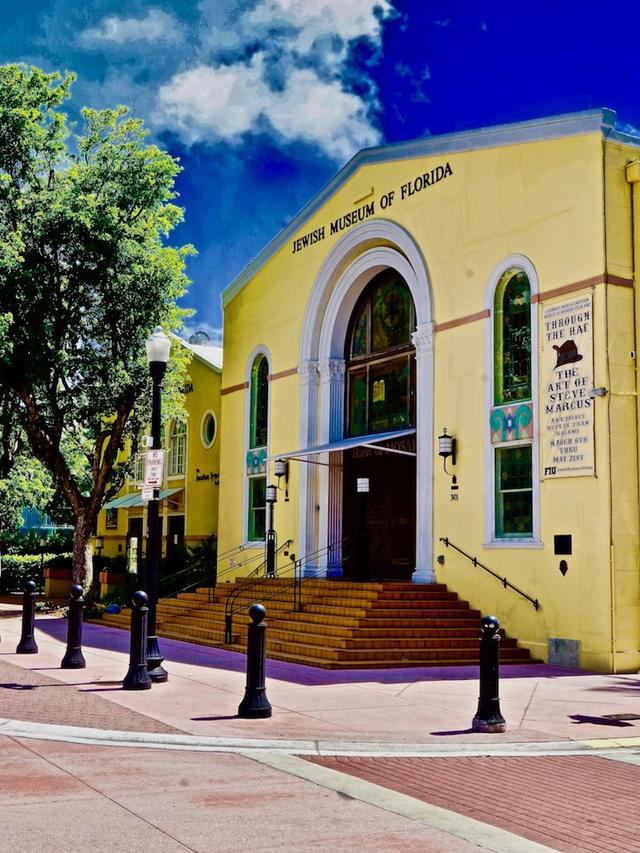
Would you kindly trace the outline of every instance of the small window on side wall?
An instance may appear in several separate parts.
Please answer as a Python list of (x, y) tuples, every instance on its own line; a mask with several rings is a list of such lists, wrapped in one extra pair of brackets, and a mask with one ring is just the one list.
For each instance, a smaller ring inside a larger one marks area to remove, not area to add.
[(215, 414), (211, 411), (207, 411), (203, 417), (201, 428), (201, 439), (203, 446), (207, 449), (211, 447), (215, 442), (217, 431), (217, 426)]
[(249, 504), (248, 527), (248, 541), (257, 541), (264, 540), (266, 529), (266, 477), (258, 476), (249, 479)]

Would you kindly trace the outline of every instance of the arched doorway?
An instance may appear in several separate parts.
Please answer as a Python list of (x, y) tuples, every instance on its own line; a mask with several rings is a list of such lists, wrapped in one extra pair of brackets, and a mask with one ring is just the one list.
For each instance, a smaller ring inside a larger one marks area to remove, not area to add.
[[(331, 249), (317, 273), (307, 304), (301, 332), (298, 371), (300, 378), (300, 448), (332, 445), (345, 440), (346, 388), (345, 350), (350, 324), (361, 296), (376, 275), (387, 270), (395, 270), (408, 286), (414, 309), (415, 330), (410, 337), (415, 351), (415, 462), (415, 488), (413, 494), (416, 517), (420, 520), (415, 529), (415, 569), (410, 578), (417, 583), (434, 582), (432, 541), (433, 521), (431, 496), (433, 473), (433, 329), (431, 287), (425, 261), (415, 241), (402, 227), (386, 220), (373, 220), (352, 229)], [(322, 464), (300, 464), (298, 481), (300, 493), (298, 539), (300, 553), (319, 553), (319, 560), (306, 572), (317, 576), (341, 574), (343, 567), (340, 553), (330, 552), (335, 564), (323, 559), (332, 544), (343, 540), (343, 452), (336, 447), (336, 452), (327, 452), (322, 458)]]
[[(376, 274), (363, 291), (352, 314), (345, 347), (345, 436), (352, 438), (415, 428), (415, 348), (411, 339), (416, 326), (414, 305), (408, 285), (396, 270), (389, 268)], [(415, 438), (415, 434), (386, 441), (377, 447), (359, 446), (343, 452), (343, 570), (345, 577), (362, 580), (369, 579), (409, 580), (415, 568), (415, 491), (416, 473), (415, 454)]]

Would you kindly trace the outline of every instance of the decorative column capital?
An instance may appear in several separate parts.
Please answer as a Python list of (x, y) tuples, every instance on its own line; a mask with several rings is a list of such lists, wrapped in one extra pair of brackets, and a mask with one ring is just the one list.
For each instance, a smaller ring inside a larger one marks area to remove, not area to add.
[(318, 362), (318, 368), (322, 382), (327, 383), (343, 382), (346, 370), (345, 361), (341, 359), (324, 359)]
[(416, 331), (411, 334), (412, 342), (416, 350), (416, 359), (429, 354), (433, 351), (434, 345), (435, 324), (432, 322), (418, 325)]
[(318, 367), (318, 362), (313, 360), (305, 360), (299, 364), (297, 369), (303, 384), (318, 384), (320, 380), (320, 373)]

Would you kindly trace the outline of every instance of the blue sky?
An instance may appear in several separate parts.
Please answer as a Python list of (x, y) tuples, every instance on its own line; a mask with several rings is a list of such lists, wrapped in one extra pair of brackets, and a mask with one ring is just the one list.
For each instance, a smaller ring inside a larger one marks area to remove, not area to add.
[(200, 254), (188, 263), (192, 285), (185, 304), (198, 310), (190, 329), (205, 328), (215, 341), (221, 328), (220, 292), (360, 147), (603, 106), (617, 110), (619, 124), (640, 127), (640, 54), (632, 16), (613, 3), (565, 0), (561, 2), (508, 3), (479, 0), (181, 0), (86, 0), (0, 0), (4, 28), (0, 35), (0, 62), (26, 62), (50, 70), (74, 70), (78, 75), (71, 109), (127, 104), (147, 123), (155, 140), (181, 159), (184, 170), (178, 181), (181, 203), (186, 209), (185, 222), (174, 233), (172, 242), (192, 242)]

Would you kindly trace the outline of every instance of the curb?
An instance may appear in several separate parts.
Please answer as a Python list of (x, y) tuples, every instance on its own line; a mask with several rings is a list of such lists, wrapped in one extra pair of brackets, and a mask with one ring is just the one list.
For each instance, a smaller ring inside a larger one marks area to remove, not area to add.
[(477, 744), (450, 745), (406, 744), (326, 741), (222, 737), (120, 731), (22, 721), (0, 718), (0, 736), (56, 741), (92, 745), (220, 752), (263, 752), (304, 755), (333, 756), (420, 757), (447, 757), (508, 756), (601, 754), (628, 748), (635, 749), (640, 745), (640, 738), (529, 743)]

